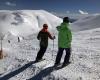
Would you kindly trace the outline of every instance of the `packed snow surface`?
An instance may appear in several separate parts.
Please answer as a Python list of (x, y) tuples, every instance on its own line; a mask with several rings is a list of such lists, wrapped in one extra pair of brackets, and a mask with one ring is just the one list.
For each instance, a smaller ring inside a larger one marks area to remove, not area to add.
[[(38, 63), (33, 63), (34, 59), (35, 60), (37, 53), (39, 49), (39, 42), (36, 37), (37, 37), (37, 33), (31, 35), (24, 38), (21, 42), (17, 42), (17, 38), (11, 35), (8, 35), (6, 39), (3, 40), (3, 51), (5, 56), (6, 57), (1, 60), (0, 61), (0, 80), (100, 80), (100, 41), (100, 28), (91, 29), (89, 30), (84, 30), (82, 27), (83, 31), (73, 32), (72, 48), (71, 59), (70, 57), (71, 64), (61, 69), (57, 70), (52, 69), (52, 67), (54, 64), (57, 53), (58, 48), (57, 33), (53, 34), (57, 37), (56, 38), (54, 41), (54, 49), (53, 46), (53, 41), (51, 40), (49, 40), (49, 45), (47, 50), (43, 58), (45, 58), (45, 60)], [(91, 28), (90, 27), (90, 26), (92, 27), (94, 26), (93, 24), (95, 23), (87, 24), (86, 22), (85, 27)], [(22, 25), (22, 23), (16, 22), (18, 23), (17, 25), (15, 20), (15, 23), (12, 24), (16, 26), (20, 24)], [(83, 20), (81, 21), (77, 22), (77, 26), (81, 24)], [(65, 53), (65, 51), (61, 61), (62, 63), (63, 61)], [(94, 19), (88, 19), (92, 22)], [(8, 39), (10, 39), (10, 43), (7, 42)], [(51, 31), (49, 32), (53, 33), (52, 29)], [(100, 26), (99, 23), (98, 24), (98, 26)], [(95, 22), (98, 22), (98, 18), (97, 21)], [(28, 11), (27, 14), (29, 14)], [(53, 23), (56, 24), (56, 22)], [(0, 19), (2, 20), (1, 17)], [(50, 20), (52, 21), (51, 18)], [(31, 14), (30, 16), (32, 16)], [(96, 18), (96, 16), (94, 17)], [(59, 19), (58, 17), (57, 19)], [(33, 23), (35, 23), (34, 21)], [(41, 21), (40, 23), (42, 23)], [(50, 27), (52, 28), (52, 26)], [(38, 27), (37, 29), (39, 29)], [(37, 25), (37, 22), (36, 23)]]

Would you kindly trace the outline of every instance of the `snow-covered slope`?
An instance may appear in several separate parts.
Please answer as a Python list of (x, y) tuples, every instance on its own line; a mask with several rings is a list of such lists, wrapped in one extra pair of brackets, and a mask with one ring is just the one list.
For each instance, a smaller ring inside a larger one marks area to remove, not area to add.
[[(7, 57), (3, 58), (5, 59), (0, 60), (0, 80), (37, 80), (99, 80), (100, 78), (100, 56), (99, 51), (100, 53), (100, 47), (99, 43), (100, 39), (100, 28), (99, 28), (91, 30), (83, 31), (73, 34), (72, 50), (71, 59), (71, 64), (67, 66), (64, 68), (57, 70), (53, 70), (52, 67), (54, 65), (55, 57), (57, 54), (57, 38), (54, 43), (55, 43), (54, 50), (52, 48), (52, 43), (53, 43), (50, 39), (49, 44), (49, 46), (46, 53), (45, 52), (44, 58), (47, 60), (37, 63), (31, 63), (31, 61), (34, 61), (36, 56), (39, 49), (38, 42), (36, 39), (36, 35), (31, 36), (26, 38), (22, 41), (19, 43), (12, 40), (10, 44), (5, 41), (2, 43), (5, 43), (6, 47), (4, 51), (5, 51), (5, 54), (7, 54)], [(64, 58), (64, 56), (63, 55), (62, 62)], [(7, 49), (8, 48), (10, 49)]]
[(85, 30), (96, 28), (100, 28), (100, 15), (93, 15), (85, 17), (81, 19), (80, 19), (72, 24), (72, 30), (76, 31), (80, 31)]
[(42, 10), (17, 10), (13, 11), (1, 10), (0, 13), (0, 37), (3, 36), (8, 33), (11, 33), (16, 36), (18, 35), (19, 36), (23, 36), (27, 35), (26, 36), (31, 34), (34, 33), (35, 33), (41, 29), (44, 23), (48, 24), (49, 28), (49, 30), (55, 29), (55, 27), (59, 25), (62, 21), (63, 20), (50, 13), (46, 11)]
[[(9, 37), (11, 41), (9, 44), (6, 39), (4, 40), (3, 41), (3, 50), (5, 57), (4, 59), (0, 60), (0, 80), (100, 80), (100, 36), (100, 28), (98, 28), (100, 24), (99, 23), (100, 19), (99, 21), (100, 16), (99, 15), (93, 16), (86, 17), (79, 21), (72, 24), (75, 31), (75, 29), (80, 32), (74, 33), (73, 34), (72, 47), (71, 60), (70, 58), (71, 64), (61, 69), (57, 70), (53, 70), (52, 67), (54, 64), (55, 59), (57, 54), (58, 47), (57, 34), (56, 36), (55, 34), (56, 38), (54, 41), (54, 50), (53, 47), (53, 41), (49, 40), (49, 45), (47, 50), (43, 58), (47, 59), (43, 61), (38, 63), (33, 63), (31, 62), (35, 60), (38, 50), (39, 50), (39, 42), (36, 37), (38, 33), (25, 37), (21, 42), (17, 42), (14, 37), (10, 34), (8, 35), (8, 39)], [(20, 27), (26, 25), (29, 27), (32, 27), (32, 31), (37, 31), (41, 28), (43, 23), (44, 23), (46, 20), (49, 25), (49, 29), (51, 29), (51, 32), (55, 27), (55, 26), (60, 24), (62, 20), (55, 16), (47, 12), (39, 10), (33, 11), (26, 10), (23, 10), (19, 11), (0, 11), (1, 17), (0, 15), (0, 19), (2, 26), (7, 26), (13, 25), (13, 27)], [(61, 61), (62, 63), (63, 61), (65, 53), (65, 51)], [(95, 22), (97, 28), (94, 27), (94, 23), (90, 23), (92, 22)], [(86, 27), (92, 30), (87, 30), (83, 29)], [(5, 21), (8, 24), (4, 24)], [(91, 28), (95, 28), (96, 29), (91, 29)], [(82, 31), (79, 30), (84, 30)], [(82, 28), (81, 26), (82, 24)]]

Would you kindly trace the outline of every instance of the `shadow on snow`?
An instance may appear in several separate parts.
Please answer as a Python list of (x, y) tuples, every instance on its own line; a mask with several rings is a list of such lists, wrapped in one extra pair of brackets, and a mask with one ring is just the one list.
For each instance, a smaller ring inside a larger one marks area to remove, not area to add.
[(37, 74), (31, 78), (27, 80), (43, 80), (43, 78), (50, 74), (53, 70), (53, 67), (49, 67), (41, 71)]
[(14, 70), (14, 71), (7, 74), (2, 77), (0, 77), (0, 80), (7, 80), (20, 73), (26, 69), (30, 66), (36, 62), (32, 61), (28, 63), (16, 70)]

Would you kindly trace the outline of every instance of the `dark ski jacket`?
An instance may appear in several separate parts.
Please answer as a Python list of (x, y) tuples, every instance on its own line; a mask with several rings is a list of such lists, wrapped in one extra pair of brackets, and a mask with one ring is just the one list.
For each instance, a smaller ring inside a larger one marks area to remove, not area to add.
[(48, 45), (48, 36), (50, 39), (54, 39), (53, 38), (50, 33), (49, 33), (47, 29), (43, 28), (38, 34), (37, 39), (40, 40), (40, 46), (45, 47), (49, 46)]

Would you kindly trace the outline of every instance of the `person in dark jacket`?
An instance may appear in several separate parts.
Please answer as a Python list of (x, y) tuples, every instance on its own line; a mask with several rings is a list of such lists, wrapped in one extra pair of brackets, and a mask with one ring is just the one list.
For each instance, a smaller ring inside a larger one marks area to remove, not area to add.
[(64, 17), (63, 19), (63, 23), (61, 23), (61, 25), (57, 27), (58, 33), (59, 31), (58, 36), (58, 51), (55, 63), (55, 67), (56, 66), (60, 64), (60, 62), (64, 49), (66, 52), (66, 53), (62, 67), (63, 67), (69, 64), (71, 62), (69, 62), (71, 50), (71, 46), (72, 36), (71, 30), (67, 27), (69, 27), (69, 18), (68, 17)]
[(52, 39), (51, 40), (55, 39), (55, 35), (53, 38), (51, 35), (49, 31), (48, 30), (48, 25), (47, 24), (43, 24), (43, 28), (38, 34), (37, 39), (40, 40), (40, 49), (38, 53), (36, 58), (36, 62), (40, 61), (40, 59), (41, 61), (44, 54), (45, 53), (48, 46), (48, 38)]

